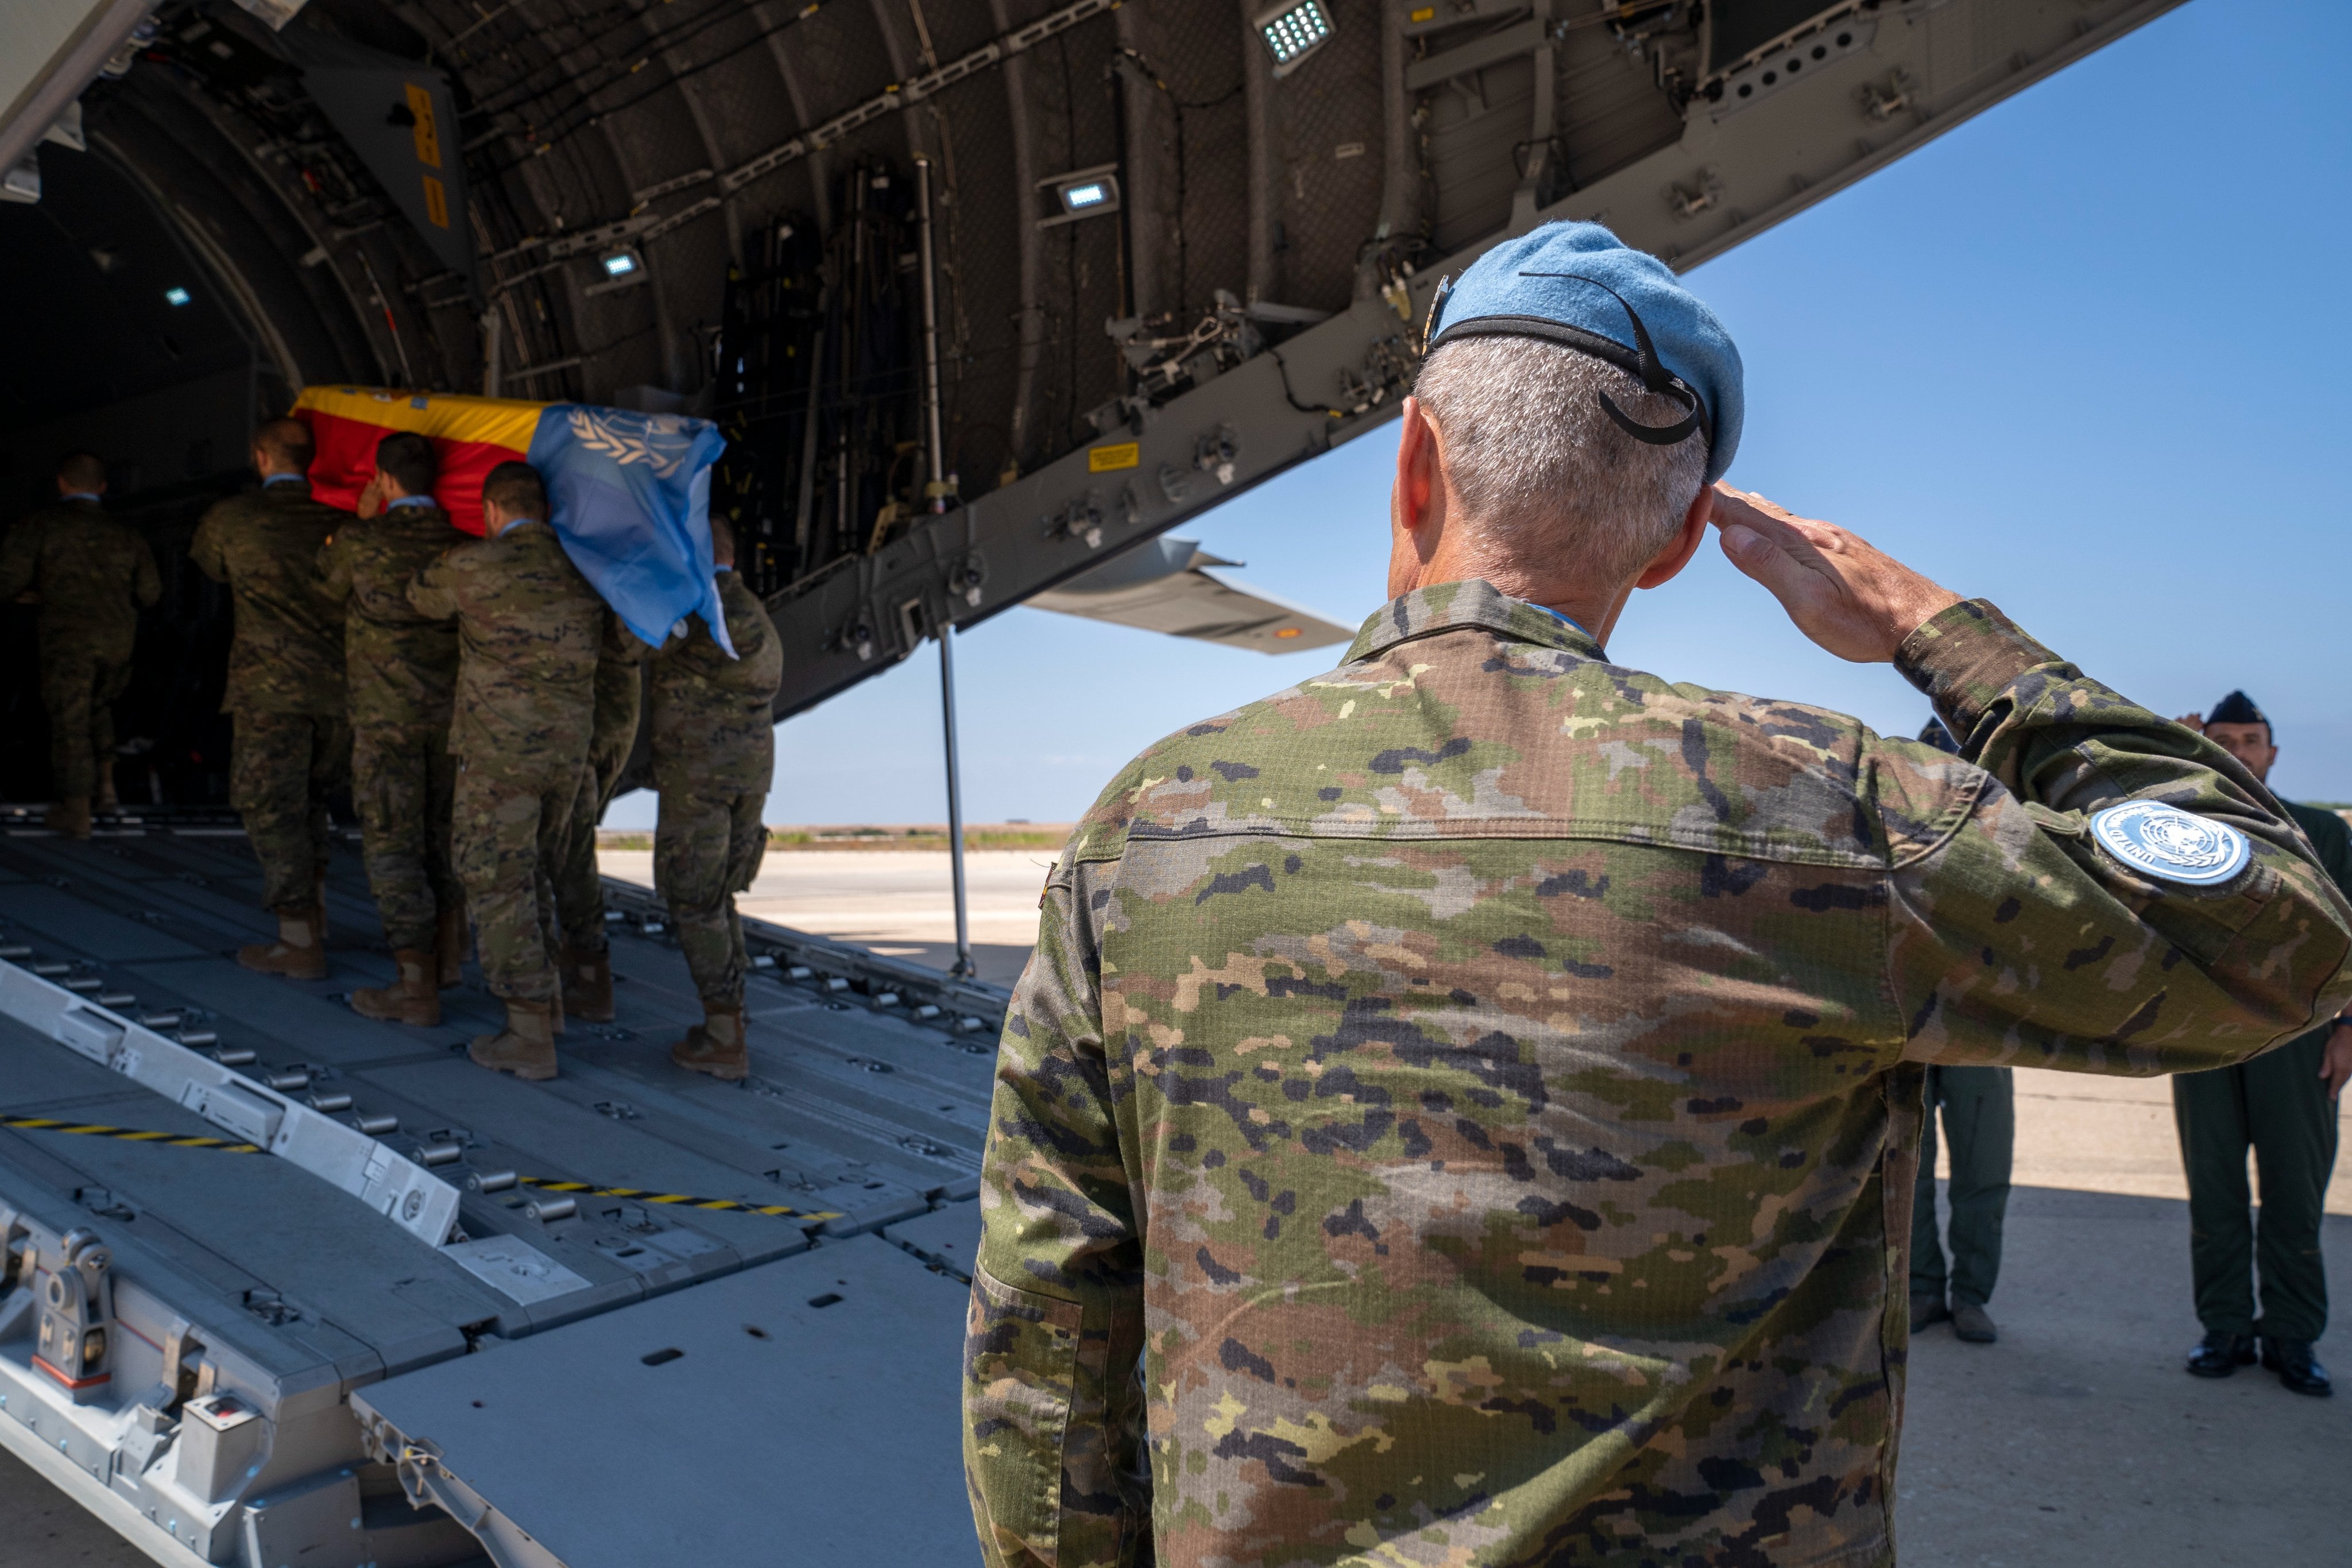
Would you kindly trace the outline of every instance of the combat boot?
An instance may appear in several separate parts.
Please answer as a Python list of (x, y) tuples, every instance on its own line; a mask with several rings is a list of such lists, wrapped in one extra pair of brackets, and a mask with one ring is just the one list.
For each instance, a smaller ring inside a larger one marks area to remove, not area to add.
[(85, 797), (61, 799), (51, 807), (45, 819), (46, 826), (65, 839), (86, 841), (91, 836), (92, 825), (89, 799)]
[(436, 913), (436, 949), (439, 988), (451, 988), (460, 984), (468, 931), (466, 912), (462, 904), (439, 906)]
[(398, 977), (390, 988), (359, 988), (351, 992), (351, 1008), (363, 1017), (420, 1027), (437, 1027), (443, 1019), (435, 972), (436, 956), (416, 949), (397, 949), (394, 954)]
[(562, 950), (562, 1004), (565, 1014), (591, 1023), (610, 1023), (615, 1018), (609, 950), (585, 954), (567, 942)]
[(328, 959), (315, 908), (299, 916), (278, 916), (279, 936), (276, 943), (247, 945), (239, 949), (237, 962), (249, 969), (291, 978), (315, 980), (328, 977)]
[(705, 1023), (690, 1027), (685, 1038), (672, 1046), (670, 1054), (674, 1062), (686, 1069), (707, 1073), (724, 1082), (741, 1082), (749, 1076), (749, 1061), (740, 1006), (720, 1009), (705, 1004)]
[(468, 1047), (468, 1058), (478, 1064), (495, 1071), (510, 1072), (525, 1081), (547, 1081), (558, 1076), (558, 1063), (553, 1040), (551, 1003), (507, 999), (507, 1025), (499, 1034), (474, 1038)]
[(120, 800), (111, 766), (100, 768), (93, 801), (93, 809), (100, 813), (112, 813), (119, 810)]

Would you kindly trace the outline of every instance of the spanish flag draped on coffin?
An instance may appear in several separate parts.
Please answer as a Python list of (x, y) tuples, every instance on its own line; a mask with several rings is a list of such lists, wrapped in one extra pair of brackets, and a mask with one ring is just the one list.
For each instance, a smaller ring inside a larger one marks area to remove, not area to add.
[(636, 636), (656, 647), (688, 613), (701, 616), (720, 645), (732, 653), (716, 590), (708, 507), (711, 468), (726, 443), (710, 421), (572, 403), (547, 403), (451, 394), (339, 386), (305, 388), (291, 412), (311, 428), (317, 451), (309, 474), (317, 499), (350, 510), (374, 473), (375, 445), (395, 430), (420, 433), (432, 441), (441, 464), (434, 497), (460, 529), (478, 535), (484, 530), (479, 489), (489, 470), (501, 462), (524, 460), (539, 470), (549, 490), (554, 528), (569, 556)]

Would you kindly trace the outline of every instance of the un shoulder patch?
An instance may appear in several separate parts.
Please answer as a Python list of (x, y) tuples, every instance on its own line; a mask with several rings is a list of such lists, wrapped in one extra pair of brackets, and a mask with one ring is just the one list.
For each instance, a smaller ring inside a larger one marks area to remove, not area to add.
[(2165, 804), (2142, 800), (2105, 809), (2093, 815), (2089, 826), (2094, 840), (2109, 854), (2133, 871), (2157, 880), (2193, 886), (2213, 886), (2232, 879), (2245, 867), (2252, 854), (2248, 839), (2235, 829)]

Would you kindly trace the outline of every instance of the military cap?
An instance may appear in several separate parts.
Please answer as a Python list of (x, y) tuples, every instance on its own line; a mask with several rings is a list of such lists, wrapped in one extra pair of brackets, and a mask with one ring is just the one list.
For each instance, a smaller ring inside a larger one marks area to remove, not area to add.
[(2206, 724), (2262, 724), (2268, 727), (2270, 721), (2259, 706), (2241, 690), (2233, 690), (2217, 704), (2206, 716)]
[(1738, 447), (1744, 413), (1743, 368), (1737, 348), (1720, 322), (1656, 257), (1627, 246), (1599, 224), (1561, 221), (1505, 241), (1482, 255), (1456, 281), (1441, 283), (1425, 335), (1428, 350), (1471, 336), (1527, 336), (1562, 344), (1614, 364), (1686, 409), (1684, 419), (1661, 427), (1635, 421), (1603, 393), (1598, 394), (1604, 412), (1633, 438), (1664, 446), (1703, 433), (1711, 444), (1705, 479), (1710, 485), (1727, 473)]

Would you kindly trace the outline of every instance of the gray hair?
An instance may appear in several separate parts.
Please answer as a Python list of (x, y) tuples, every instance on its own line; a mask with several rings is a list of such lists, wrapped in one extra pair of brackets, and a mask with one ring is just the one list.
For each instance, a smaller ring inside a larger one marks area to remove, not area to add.
[(1709, 444), (1702, 434), (1669, 446), (1648, 445), (1620, 431), (1600, 406), (1595, 393), (1604, 391), (1632, 418), (1649, 424), (1672, 424), (1685, 411), (1669, 399), (1646, 392), (1636, 377), (1598, 358), (1540, 339), (1476, 335), (1443, 345), (1425, 361), (1413, 390), (1441, 432), (1446, 472), (1465, 507), (1469, 561), (1485, 575), (1507, 577), (1564, 566), (1587, 568), (1612, 583), (1634, 573), (1670, 541), (1701, 489)]

